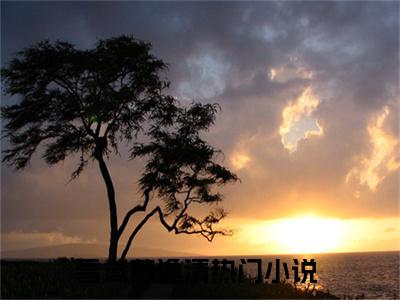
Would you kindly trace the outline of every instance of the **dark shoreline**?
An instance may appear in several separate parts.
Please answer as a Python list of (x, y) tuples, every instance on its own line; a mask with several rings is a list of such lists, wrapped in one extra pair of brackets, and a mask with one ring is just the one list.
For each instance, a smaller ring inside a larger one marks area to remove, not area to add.
[(64, 298), (119, 298), (123, 299), (134, 298), (212, 298), (216, 299), (231, 298), (241, 299), (245, 298), (298, 299), (337, 299), (339, 298), (329, 293), (311, 289), (305, 290), (300, 289), (287, 282), (283, 282), (275, 284), (261, 283), (256, 283), (245, 276), (242, 283), (222, 282), (213, 283), (193, 282), (161, 282), (157, 280), (153, 282), (140, 281), (118, 281), (82, 282), (76, 279), (77, 266), (75, 262), (65, 258), (50, 261), (21, 261), (1, 260), (1, 299)]

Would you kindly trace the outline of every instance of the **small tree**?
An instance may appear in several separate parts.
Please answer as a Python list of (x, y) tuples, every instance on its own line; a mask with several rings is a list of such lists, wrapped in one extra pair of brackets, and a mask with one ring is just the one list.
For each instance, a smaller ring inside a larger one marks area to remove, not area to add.
[[(131, 217), (138, 212), (147, 212), (149, 201), (155, 197), (163, 201), (164, 207), (157, 206), (145, 215), (132, 232), (120, 258), (125, 259), (132, 241), (149, 218), (156, 214), (165, 228), (176, 233), (199, 234), (212, 241), (216, 234), (230, 234), (230, 230), (216, 230), (213, 226), (226, 216), (224, 209), (217, 207), (204, 218), (197, 218), (187, 211), (191, 203), (216, 204), (222, 200), (222, 196), (211, 187), (236, 181), (238, 177), (215, 161), (217, 150), (205, 142), (200, 136), (201, 131), (207, 130), (214, 122), (219, 107), (215, 104), (202, 104), (196, 103), (183, 107), (172, 97), (162, 92), (169, 87), (169, 81), (160, 79), (159, 73), (167, 68), (164, 62), (150, 54), (151, 45), (127, 35), (114, 38), (99, 41), (92, 50), (80, 50), (65, 42), (52, 43), (45, 41), (19, 52), (11, 61), (8, 67), (1, 70), (4, 94), (20, 96), (20, 101), (16, 104), (2, 107), (1, 113), (6, 122), (3, 136), (9, 140), (10, 146), (4, 153), (3, 160), (17, 169), (23, 169), (39, 145), (43, 145), (45, 161), (51, 165), (56, 164), (72, 154), (80, 154), (79, 163), (71, 178), (76, 179), (91, 160), (97, 161), (106, 187), (110, 214), (110, 240), (108, 260), (117, 261), (118, 243)], [(131, 143), (130, 158), (147, 157), (147, 164), (138, 183), (143, 195), (143, 203), (132, 207), (119, 225), (114, 185), (105, 161), (112, 152), (118, 153), (118, 143), (125, 140)], [(140, 141), (140, 136), (145, 137), (144, 141)]]

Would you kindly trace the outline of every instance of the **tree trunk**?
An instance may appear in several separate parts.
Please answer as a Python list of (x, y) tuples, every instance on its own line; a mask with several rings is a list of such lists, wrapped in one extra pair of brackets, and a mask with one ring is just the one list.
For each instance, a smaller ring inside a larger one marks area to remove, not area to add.
[(115, 199), (115, 192), (112, 180), (102, 155), (99, 155), (95, 157), (98, 160), (101, 173), (105, 183), (107, 190), (110, 214), (110, 229), (111, 227), (110, 236), (110, 241), (108, 259), (109, 262), (116, 262), (117, 258), (118, 242), (119, 237), (118, 236), (118, 228), (117, 211)]

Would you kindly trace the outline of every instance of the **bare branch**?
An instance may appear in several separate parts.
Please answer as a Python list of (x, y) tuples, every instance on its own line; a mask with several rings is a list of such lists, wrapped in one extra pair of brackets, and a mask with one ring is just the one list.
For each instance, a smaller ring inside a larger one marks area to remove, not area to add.
[(143, 204), (135, 206), (135, 207), (128, 211), (123, 220), (118, 230), (118, 237), (120, 237), (128, 223), (131, 216), (138, 212), (142, 212), (146, 210), (150, 198), (149, 193), (150, 195), (150, 190), (148, 189), (144, 191), (144, 193), (145, 199)]
[(143, 220), (139, 223), (130, 236), (124, 249), (121, 256), (121, 260), (123, 260), (125, 259), (130, 247), (132, 242), (134, 238), (147, 221), (158, 211), (159, 207), (157, 207), (150, 212), (150, 213), (145, 216)]

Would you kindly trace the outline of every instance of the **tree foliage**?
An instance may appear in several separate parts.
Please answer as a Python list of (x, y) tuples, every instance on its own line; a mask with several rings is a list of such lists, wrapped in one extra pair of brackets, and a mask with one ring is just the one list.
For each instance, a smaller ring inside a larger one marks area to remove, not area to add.
[[(71, 178), (77, 178), (91, 160), (97, 160), (107, 188), (110, 207), (111, 239), (115, 253), (117, 243), (132, 215), (145, 210), (152, 194), (163, 201), (164, 207), (159, 207), (147, 214), (138, 227), (138, 231), (151, 216), (158, 212), (161, 223), (169, 230), (177, 233), (200, 234), (211, 241), (216, 234), (227, 234), (227, 231), (218, 231), (212, 227), (227, 214), (220, 208), (213, 211), (201, 220), (187, 213), (190, 203), (215, 204), (222, 200), (222, 194), (213, 191), (213, 187), (237, 180), (237, 176), (215, 161), (219, 152), (200, 137), (201, 132), (207, 130), (215, 122), (218, 105), (194, 103), (184, 107), (175, 99), (164, 92), (169, 86), (169, 82), (160, 78), (160, 73), (167, 69), (167, 65), (150, 53), (152, 44), (137, 40), (130, 36), (120, 36), (98, 41), (94, 48), (85, 50), (77, 49), (70, 43), (58, 41), (54, 43), (44, 41), (18, 52), (6, 68), (1, 71), (4, 94), (20, 97), (18, 103), (1, 107), (1, 114), (5, 121), (3, 137), (8, 139), (10, 147), (4, 151), (3, 161), (18, 169), (24, 169), (39, 145), (43, 147), (43, 157), (49, 165), (56, 164), (72, 154), (79, 154), (80, 160)], [(142, 204), (132, 208), (118, 227), (114, 187), (104, 160), (113, 152), (118, 153), (119, 144), (126, 141), (131, 143), (130, 154), (131, 158), (143, 157), (148, 159), (139, 183), (144, 199)], [(137, 232), (135, 230), (129, 238), (127, 249)], [(138, 135), (147, 137), (140, 143)], [(166, 223), (169, 218), (174, 218), (172, 224)]]
[[(86, 50), (78, 50), (71, 44), (64, 42), (56, 42), (55, 44), (45, 41), (19, 52), (17, 57), (12, 60), (8, 68), (2, 70), (3, 87), (6, 94), (22, 96), (22, 102), (2, 108), (2, 117), (8, 120), (6, 127), (6, 135), (13, 147), (5, 151), (4, 159), (19, 169), (24, 167), (39, 144), (46, 140), (47, 144), (44, 157), (49, 164), (55, 164), (63, 160), (71, 153), (81, 153), (81, 163), (75, 175), (79, 173), (87, 162), (88, 157), (92, 156), (101, 136), (107, 137), (108, 147), (103, 147), (102, 151), (107, 151), (111, 148), (118, 152), (118, 141), (123, 139), (132, 140), (140, 130), (144, 121), (149, 120), (166, 124), (171, 123), (171, 117), (177, 110), (172, 96), (162, 96), (161, 92), (169, 83), (159, 79), (158, 73), (166, 68), (166, 64), (149, 53), (151, 45), (125, 36), (98, 42), (94, 49)], [(106, 126), (103, 135), (99, 133)]]

